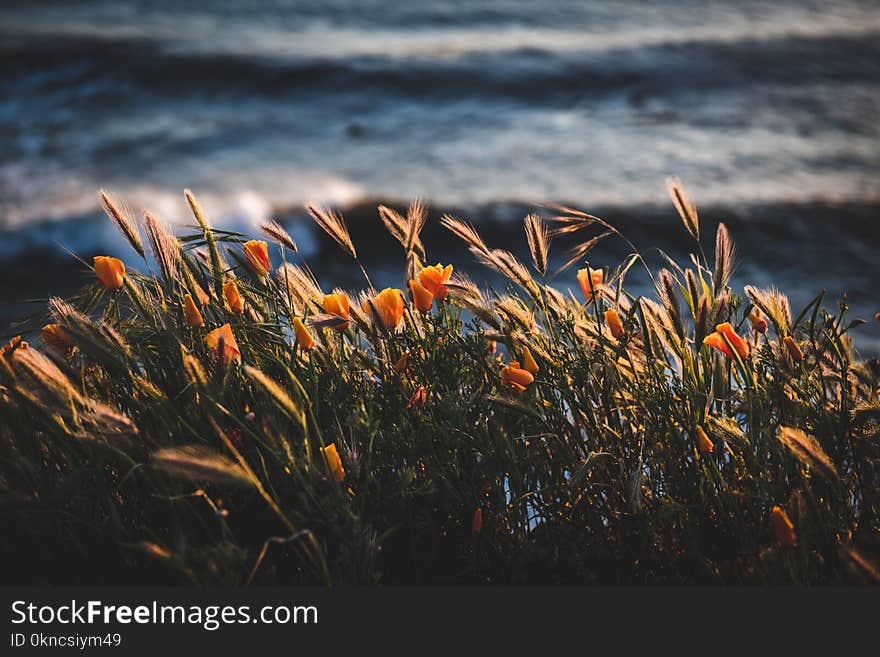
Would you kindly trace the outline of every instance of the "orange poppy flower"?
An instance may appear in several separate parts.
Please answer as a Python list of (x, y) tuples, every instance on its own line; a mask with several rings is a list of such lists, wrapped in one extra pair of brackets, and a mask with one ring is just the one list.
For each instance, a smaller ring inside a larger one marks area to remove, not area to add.
[(404, 352), (396, 362), (393, 366), (394, 371), (398, 373), (402, 373), (406, 369), (408, 362), (409, 352)]
[(604, 273), (602, 269), (583, 268), (577, 272), (577, 279), (582, 292), (587, 300), (592, 299), (593, 293), (591, 289), (591, 281), (593, 288), (597, 290), (602, 285), (604, 278)]
[(199, 305), (203, 306), (207, 305), (210, 301), (210, 297), (198, 283), (194, 283), (194, 289)]
[(333, 327), (333, 328), (341, 331), (348, 327), (350, 316), (350, 309), (348, 296), (343, 293), (334, 293), (323, 296), (322, 305), (324, 312), (346, 321)]
[(714, 444), (700, 425), (696, 429), (696, 441), (698, 449), (701, 453), (710, 454), (714, 452)]
[(340, 482), (345, 478), (345, 471), (335, 445), (331, 443), (325, 447), (321, 447), (320, 451), (328, 476), (332, 477), (335, 481)]
[(520, 363), (513, 360), (510, 364), (502, 368), (501, 376), (502, 384), (510, 389), (514, 394), (518, 395), (525, 391), (527, 387), (534, 382), (534, 376), (528, 371), (520, 367)]
[(231, 312), (236, 315), (244, 315), (244, 301), (234, 280), (229, 280), (223, 284), (223, 290), (224, 296), (229, 306)]
[(604, 314), (604, 320), (614, 338), (619, 340), (623, 337), (625, 333), (623, 321), (618, 313), (615, 309), (607, 309)]
[(728, 357), (732, 357), (732, 353), (728, 347), (722, 335), (716, 331), (704, 337), (704, 344), (722, 352)]
[(67, 355), (74, 346), (69, 333), (62, 325), (53, 323), (45, 325), (41, 331), (41, 338), (44, 343), (61, 355)]
[[(403, 318), (404, 310), (404, 295), (401, 290), (394, 288), (385, 288), (371, 300), (384, 326), (388, 330), (393, 330), (397, 328)], [(370, 313), (370, 303), (366, 301), (363, 305), (364, 312)]]
[(264, 241), (254, 240), (250, 240), (243, 245), (243, 249), (248, 262), (256, 274), (260, 277), (265, 277), (271, 269), (271, 265), (268, 253), (268, 244)]
[(705, 338), (704, 343), (724, 353), (729, 357), (733, 356), (724, 339), (728, 340), (738, 354), (740, 358), (744, 359), (748, 357), (749, 353), (749, 347), (748, 343), (735, 333), (730, 323), (724, 323), (716, 325), (716, 331)]
[(119, 259), (107, 256), (95, 256), (93, 259), (93, 265), (94, 271), (99, 281), (104, 288), (110, 291), (118, 291), (123, 285), (125, 270), (125, 264)]
[(421, 386), (415, 390), (408, 403), (407, 408), (410, 409), (415, 407), (420, 408), (424, 408), (427, 406), (428, 398), (427, 392), (425, 388)]
[(408, 282), (412, 294), (413, 302), (418, 311), (423, 314), (427, 314), (432, 309), (434, 295), (416, 279), (412, 279)]
[(530, 351), (527, 346), (523, 348), (523, 356), (522, 361), (523, 365), (523, 369), (534, 375), (540, 370)]
[(783, 342), (790, 357), (796, 363), (802, 362), (804, 358), (801, 348), (792, 336), (784, 336)]
[(299, 317), (295, 317), (293, 320), (294, 331), (299, 347), (306, 351), (312, 350), (315, 346), (315, 340), (307, 328)]
[(25, 351), (29, 349), (29, 344), (23, 340), (21, 336), (17, 336), (12, 338), (8, 344), (0, 347), (0, 357), (9, 358), (14, 358), (16, 351)]
[(184, 296), (184, 305), (183, 309), (185, 321), (186, 324), (191, 327), (200, 327), (204, 325), (204, 321), (202, 316), (191, 295), (186, 293)]
[(444, 267), (439, 263), (437, 265), (429, 266), (424, 268), (419, 272), (418, 277), (420, 284), (432, 294), (435, 299), (444, 300), (448, 297), (448, 289), (445, 284), (450, 278), (454, 268), (451, 264)]
[(233, 362), (241, 362), (241, 354), (230, 325), (227, 323), (220, 327), (209, 332), (204, 338), (206, 345), (213, 351), (216, 356), (224, 366), (228, 366)]
[(793, 547), (796, 543), (796, 534), (794, 530), (794, 526), (784, 510), (779, 506), (774, 506), (771, 511), (770, 521), (771, 529), (778, 543), (784, 547)]
[(736, 351), (740, 358), (744, 359), (748, 357), (750, 351), (748, 342), (736, 334), (730, 323), (725, 322), (716, 326), (716, 331), (724, 335)]

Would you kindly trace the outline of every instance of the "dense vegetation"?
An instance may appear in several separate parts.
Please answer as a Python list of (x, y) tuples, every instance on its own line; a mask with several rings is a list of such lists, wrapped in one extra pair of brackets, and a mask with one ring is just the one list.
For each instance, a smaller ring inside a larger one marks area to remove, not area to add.
[[(0, 506), (6, 532), (2, 545), (4, 582), (265, 584), (420, 583), (876, 583), (880, 502), (878, 364), (856, 360), (845, 303), (828, 313), (821, 295), (795, 315), (783, 292), (746, 286), (742, 295), (729, 286), (735, 263), (734, 245), (723, 224), (717, 227), (714, 258), (704, 255), (697, 211), (674, 182), (672, 197), (695, 247), (691, 261), (652, 273), (637, 249), (619, 266), (590, 268), (585, 259), (602, 239), (626, 239), (600, 218), (566, 208), (524, 220), (532, 266), (486, 244), (471, 224), (446, 216), (443, 224), (467, 243), (475, 258), (507, 280), (503, 290), (482, 289), (447, 266), (433, 266), (420, 235), (427, 213), (417, 203), (404, 215), (380, 206), (380, 220), (403, 247), (403, 289), (374, 290), (366, 270), (362, 293), (321, 288), (282, 226), (268, 223), (262, 230), (278, 248), (211, 227), (192, 194), (185, 195), (197, 221), (184, 236), (175, 236), (148, 211), (141, 222), (105, 193), (104, 208), (145, 263), (138, 273), (112, 258), (94, 258), (95, 282), (70, 299), (50, 298), (41, 340), (13, 338), (0, 357)], [(580, 265), (577, 293), (559, 291), (547, 283), (550, 242), (560, 236), (577, 241), (564, 266)], [(359, 267), (358, 254), (340, 215), (312, 206), (313, 219)], [(648, 273), (657, 288), (655, 299), (629, 294), (624, 281), (635, 267)], [(138, 224), (146, 231), (153, 258), (147, 259)]]

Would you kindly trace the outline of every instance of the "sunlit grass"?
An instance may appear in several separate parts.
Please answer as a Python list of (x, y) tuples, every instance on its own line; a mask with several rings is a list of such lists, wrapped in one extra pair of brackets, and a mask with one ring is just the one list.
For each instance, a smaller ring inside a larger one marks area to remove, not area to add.
[[(85, 579), (214, 583), (827, 583), (877, 581), (880, 410), (877, 361), (859, 362), (853, 348), (845, 303), (826, 311), (822, 295), (795, 314), (782, 291), (730, 286), (737, 255), (725, 226), (714, 226), (714, 254), (705, 255), (697, 211), (674, 180), (671, 195), (694, 245), (692, 258), (652, 273), (636, 247), (600, 218), (567, 208), (526, 217), (523, 236), (533, 263), (490, 246), (467, 221), (445, 216), (442, 224), (466, 242), (475, 259), (507, 280), (503, 290), (482, 289), (447, 263), (436, 265), (420, 236), (427, 214), (418, 203), (404, 216), (383, 205), (378, 217), (402, 247), (400, 288), (374, 289), (346, 227), (341, 215), (313, 206), (308, 212), (363, 274), (363, 289), (346, 291), (316, 280), (283, 226), (268, 223), (263, 233), (280, 248), (273, 255), (262, 241), (212, 228), (192, 193), (185, 194), (197, 222), (178, 237), (148, 212), (143, 221), (153, 259), (147, 258), (136, 219), (107, 193), (101, 195), (109, 216), (144, 261), (138, 272), (111, 258), (94, 260), (95, 282), (70, 299), (51, 299), (41, 341), (13, 340), (0, 357), (0, 476), (8, 558), (26, 559), (26, 580), (68, 581), (47, 555), (64, 550)], [(549, 285), (552, 240), (579, 238), (563, 266), (580, 266), (575, 292)], [(632, 254), (617, 266), (587, 260), (602, 239), (624, 239)], [(628, 293), (625, 278), (636, 268), (650, 275), (657, 293), (651, 298)]]

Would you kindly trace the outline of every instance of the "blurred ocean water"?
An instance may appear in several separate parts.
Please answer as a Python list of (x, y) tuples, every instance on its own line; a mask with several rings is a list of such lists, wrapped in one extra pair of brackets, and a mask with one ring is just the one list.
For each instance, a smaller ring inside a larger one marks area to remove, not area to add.
[[(765, 248), (755, 267), (770, 281), (778, 274), (809, 291), (824, 285), (833, 293), (849, 289), (863, 315), (874, 312), (870, 282), (880, 271), (874, 260), (871, 228), (880, 206), (880, 6), (875, 2), (703, 2), (680, 0), (659, 3), (496, 0), (492, 2), (341, 0), (180, 1), (64, 1), (3, 2), (0, 17), (0, 260), (58, 240), (79, 251), (119, 246), (112, 234), (94, 228), (97, 188), (108, 188), (137, 208), (147, 207), (172, 221), (187, 221), (181, 188), (194, 188), (218, 224), (241, 228), (309, 200), (345, 205), (371, 198), (407, 200), (419, 196), (436, 207), (481, 208), (559, 201), (592, 210), (614, 206), (637, 218), (641, 209), (668, 206), (664, 177), (680, 175), (700, 207), (734, 208), (746, 219), (799, 226), (789, 240), (779, 240), (780, 259)], [(824, 280), (802, 280), (791, 268), (801, 254), (818, 253), (829, 246)], [(741, 246), (747, 261), (750, 243), (780, 226), (755, 223)], [(811, 231), (811, 213), (819, 206), (822, 231)], [(828, 221), (839, 244), (828, 245)]]

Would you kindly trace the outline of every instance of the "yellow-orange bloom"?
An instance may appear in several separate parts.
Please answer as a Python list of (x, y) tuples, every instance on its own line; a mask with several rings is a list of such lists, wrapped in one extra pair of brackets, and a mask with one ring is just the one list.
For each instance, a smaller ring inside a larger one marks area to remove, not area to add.
[(762, 317), (759, 309), (756, 306), (749, 315), (748, 317), (751, 323), (753, 330), (757, 333), (766, 333), (768, 326), (767, 321)]
[(243, 249), (246, 257), (250, 265), (256, 274), (260, 277), (265, 277), (271, 269), (271, 265), (268, 253), (268, 246), (265, 241), (255, 240), (250, 240), (243, 245)]
[(223, 365), (227, 366), (234, 361), (239, 363), (242, 357), (230, 325), (227, 323), (220, 327), (211, 331), (205, 336), (204, 340), (209, 349), (211, 349)]
[(200, 327), (204, 325), (204, 321), (202, 316), (191, 295), (185, 293), (183, 311), (186, 324), (191, 327)]
[(431, 310), (433, 303), (434, 295), (416, 279), (410, 279), (409, 285), (415, 307), (421, 314), (426, 314)]
[(747, 358), (749, 353), (749, 347), (748, 343), (735, 333), (730, 323), (723, 323), (716, 326), (716, 331), (705, 338), (704, 343), (724, 353), (729, 357), (732, 357), (732, 353), (728, 347), (724, 337), (728, 340), (742, 360)]
[(497, 345), (496, 341), (492, 340), (488, 340), (487, 343), (487, 352), (491, 355), (496, 353), (497, 349)]
[(194, 283), (194, 288), (199, 305), (207, 305), (210, 301), (210, 297), (198, 283)]
[(398, 373), (402, 373), (406, 369), (408, 362), (409, 352), (404, 352), (398, 360), (397, 360), (393, 366), (394, 371)]
[(792, 336), (786, 336), (782, 339), (785, 346), (790, 357), (795, 363), (799, 363), (803, 361), (803, 353), (798, 343), (794, 340)]
[(93, 260), (93, 265), (94, 271), (102, 286), (106, 289), (112, 291), (117, 291), (122, 287), (124, 279), (125, 269), (124, 263), (119, 259), (107, 256), (95, 256)]
[(315, 344), (315, 340), (307, 328), (299, 317), (295, 317), (293, 321), (294, 330), (297, 341), (300, 347), (304, 350), (308, 351), (314, 348)]
[[(392, 288), (386, 288), (372, 298), (372, 304), (375, 308), (386, 329), (393, 330), (397, 328), (401, 321), (404, 313), (404, 294), (400, 289)], [(368, 301), (363, 304), (364, 312), (370, 313), (370, 305)]]
[(619, 340), (623, 337), (625, 333), (623, 321), (618, 313), (615, 309), (607, 309), (604, 314), (604, 320), (614, 338)]
[(771, 528), (776, 539), (779, 544), (784, 547), (793, 547), (796, 543), (796, 534), (794, 530), (794, 526), (784, 510), (779, 506), (774, 506), (771, 511), (770, 522)]
[(341, 482), (345, 476), (345, 471), (335, 445), (331, 444), (325, 447), (321, 447), (320, 450), (327, 474), (337, 482)]
[(730, 323), (725, 322), (716, 326), (716, 330), (724, 336), (730, 343), (741, 358), (744, 359), (748, 357), (750, 351), (748, 342), (736, 334)]
[(60, 354), (64, 355), (68, 354), (73, 347), (70, 334), (62, 325), (53, 323), (45, 325), (41, 331), (41, 338), (44, 343)]
[(577, 271), (577, 279), (582, 292), (587, 300), (592, 299), (593, 293), (591, 289), (591, 281), (593, 289), (598, 289), (603, 282), (604, 278), (604, 272), (600, 269), (584, 268)]
[(415, 390), (408, 403), (407, 408), (410, 409), (415, 407), (424, 408), (427, 406), (428, 398), (427, 392), (425, 388), (421, 386)]
[(432, 294), (435, 299), (444, 300), (448, 297), (448, 289), (445, 284), (449, 281), (454, 268), (451, 264), (444, 267), (439, 263), (437, 265), (429, 266), (424, 268), (419, 272), (418, 277), (420, 284)]
[(474, 534), (479, 534), (482, 528), (483, 520), (482, 507), (477, 507), (473, 514), (471, 526)]
[(540, 370), (530, 351), (526, 345), (523, 349), (523, 359), (522, 357), (523, 369), (534, 375)]
[(512, 361), (510, 364), (502, 368), (501, 376), (502, 384), (510, 389), (514, 394), (518, 395), (525, 391), (527, 387), (534, 382), (534, 376), (528, 371), (520, 367), (519, 361)]
[(700, 425), (696, 429), (696, 440), (698, 449), (701, 453), (710, 454), (714, 452), (714, 444)]
[(720, 351), (729, 357), (732, 357), (732, 353), (728, 347), (722, 335), (716, 331), (704, 337), (704, 344), (714, 348)]
[(244, 301), (234, 280), (229, 280), (223, 284), (223, 290), (224, 296), (229, 306), (231, 312), (236, 315), (243, 315), (244, 311)]
[(342, 293), (334, 293), (323, 296), (322, 307), (326, 313), (346, 321), (334, 326), (333, 328), (341, 331), (348, 327), (350, 316), (350, 311), (349, 300), (346, 294)]
[(16, 351), (24, 351), (28, 350), (29, 344), (23, 340), (21, 336), (14, 336), (7, 345), (0, 347), (0, 356), (5, 358), (14, 357)]

